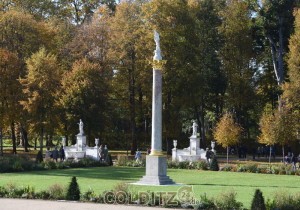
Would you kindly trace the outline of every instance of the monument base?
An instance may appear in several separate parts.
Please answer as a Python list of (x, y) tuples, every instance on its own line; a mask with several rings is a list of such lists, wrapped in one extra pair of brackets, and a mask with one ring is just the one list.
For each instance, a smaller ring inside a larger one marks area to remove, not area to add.
[(170, 185), (175, 184), (175, 182), (167, 176), (166, 177), (167, 171), (167, 161), (166, 157), (162, 156), (147, 155), (146, 158), (146, 175), (139, 181), (135, 184), (148, 185)]

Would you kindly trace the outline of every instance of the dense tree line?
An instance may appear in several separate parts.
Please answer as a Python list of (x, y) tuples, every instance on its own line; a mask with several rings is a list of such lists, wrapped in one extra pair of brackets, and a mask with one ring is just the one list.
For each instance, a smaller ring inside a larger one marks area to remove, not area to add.
[[(297, 0), (265, 1), (246, 0), (131, 0), (118, 2), (113, 0), (89, 1), (49, 0), (45, 1), (31, 0), (0, 0), (0, 126), (4, 134), (10, 134), (12, 141), (14, 154), (19, 144), (25, 148), (39, 141), (41, 146), (52, 146), (54, 137), (65, 136), (73, 144), (77, 133), (77, 123), (81, 118), (84, 122), (89, 146), (94, 144), (93, 138), (98, 138), (112, 148), (130, 148), (133, 153), (138, 147), (146, 148), (150, 145), (152, 82), (152, 68), (151, 63), (155, 46), (153, 39), (153, 30), (160, 32), (163, 57), (167, 62), (163, 70), (163, 137), (165, 146), (170, 145), (171, 139), (179, 139), (179, 146), (186, 146), (192, 119), (196, 119), (200, 128), (201, 145), (205, 145), (213, 139), (214, 127), (223, 114), (229, 114), (243, 129), (237, 144), (251, 144), (258, 142), (271, 145), (279, 143), (282, 147), (297, 138), (296, 134), (299, 129), (299, 85), (298, 50), (300, 43), (298, 36), (299, 19), (297, 9), (298, 4)], [(278, 119), (277, 128), (283, 128), (284, 135), (288, 129), (291, 134), (284, 137), (280, 133), (271, 141), (269, 124), (265, 122), (271, 119), (269, 114)]]

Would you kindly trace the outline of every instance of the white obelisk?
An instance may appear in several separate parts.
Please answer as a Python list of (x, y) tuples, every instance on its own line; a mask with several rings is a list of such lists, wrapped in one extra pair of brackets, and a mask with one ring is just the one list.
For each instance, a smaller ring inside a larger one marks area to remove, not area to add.
[(162, 68), (165, 62), (162, 59), (159, 40), (160, 42), (159, 34), (154, 30), (154, 39), (156, 44), (156, 48), (154, 52), (153, 63), (153, 85), (152, 108), (152, 128), (151, 149), (151, 154), (146, 156), (146, 175), (136, 184), (155, 185), (166, 185), (175, 184), (167, 175), (166, 177), (167, 169), (167, 161), (166, 156), (163, 155), (162, 150)]
[(154, 52), (153, 63), (154, 63), (153, 68), (153, 85), (152, 106), (152, 126), (151, 147), (151, 154), (149, 155), (162, 155), (162, 70), (162, 66), (155, 65), (155, 63), (159, 64), (162, 60), (160, 45), (159, 41), (160, 41), (159, 35), (155, 30), (154, 32), (154, 39), (156, 44), (156, 48)]

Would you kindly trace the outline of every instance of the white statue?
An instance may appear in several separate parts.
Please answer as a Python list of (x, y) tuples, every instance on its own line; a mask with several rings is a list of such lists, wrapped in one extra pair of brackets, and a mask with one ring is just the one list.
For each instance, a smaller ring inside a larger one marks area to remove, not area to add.
[(78, 122), (79, 126), (79, 134), (84, 134), (83, 127), (83, 123), (81, 119), (80, 120), (79, 124)]
[(193, 131), (192, 136), (197, 136), (197, 129), (198, 125), (194, 119), (193, 122), (193, 126), (192, 124)]
[(162, 60), (161, 52), (160, 47), (160, 38), (158, 33), (155, 29), (154, 31), (154, 39), (156, 44), (156, 48), (154, 52), (155, 54), (153, 58), (153, 60)]

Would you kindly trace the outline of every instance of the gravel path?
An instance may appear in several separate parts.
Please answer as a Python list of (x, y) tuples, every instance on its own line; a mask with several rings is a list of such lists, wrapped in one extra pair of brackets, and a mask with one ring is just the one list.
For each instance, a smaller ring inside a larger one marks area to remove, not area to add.
[[(144, 206), (126, 205), (114, 205), (106, 204), (84, 203), (77, 202), (59, 201), (54, 201), (38, 200), (16, 199), (9, 199), (1, 198), (0, 201), (0, 210), (107, 210), (105, 209), (112, 210), (166, 210), (166, 208), (148, 207)], [(170, 208), (168, 208), (168, 210), (173, 210)]]

